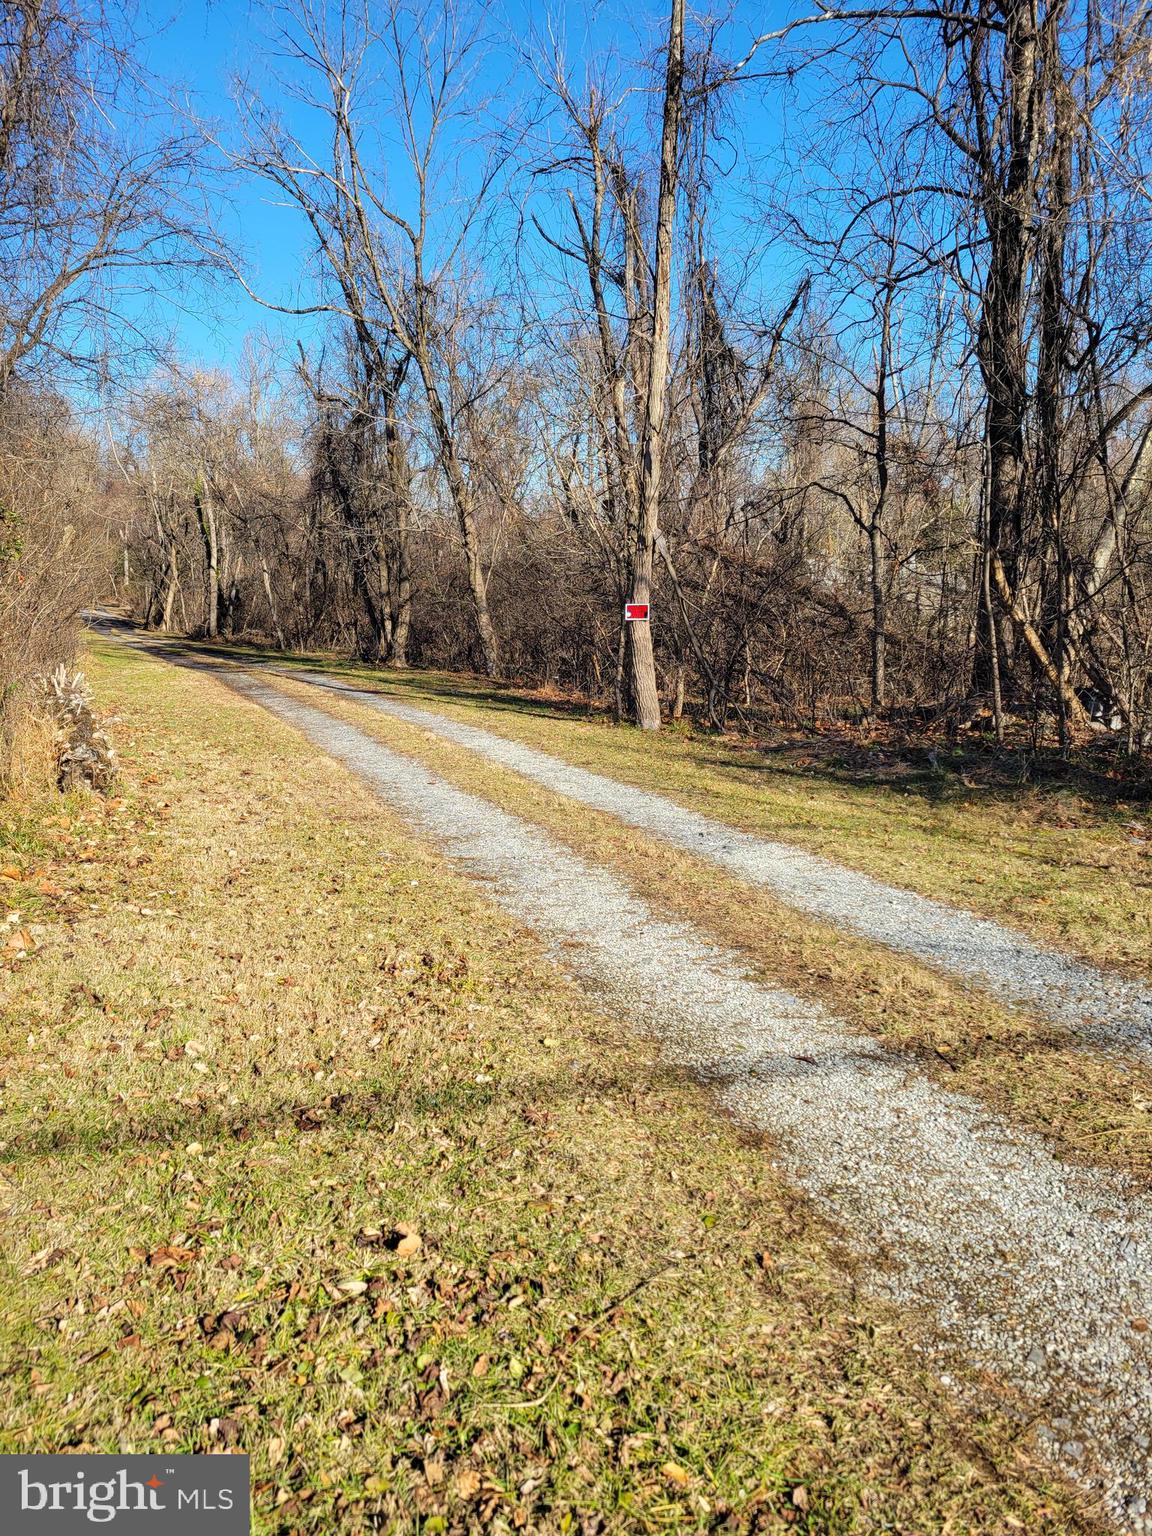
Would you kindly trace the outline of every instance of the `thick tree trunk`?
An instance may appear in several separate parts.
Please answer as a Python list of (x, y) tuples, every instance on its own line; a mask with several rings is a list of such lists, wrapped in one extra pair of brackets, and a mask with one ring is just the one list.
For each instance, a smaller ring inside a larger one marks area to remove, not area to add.
[(176, 551), (173, 546), (169, 551), (166, 584), (162, 612), (162, 629), (169, 633), (172, 629), (173, 612), (177, 595), (180, 588)]
[[(977, 116), (983, 121), (979, 197), (988, 237), (987, 267), (982, 298), (977, 354), (988, 398), (986, 418), (987, 477), (987, 531), (994, 576), (998, 562), (1012, 591), (1016, 591), (1026, 493), (1025, 420), (1028, 404), (1026, 317), (1029, 272), (1036, 221), (1037, 166), (1041, 124), (1036, 21), (1033, 0), (1009, 0), (1004, 6), (1004, 67), (1006, 163), (1000, 164), (983, 81), (988, 35), (980, 32), (974, 45), (969, 73)], [(985, 692), (991, 681), (992, 627), (997, 621), (996, 609), (980, 607), (973, 684)], [(1000, 658), (1006, 661), (1010, 649), (1001, 642)]]
[(876, 491), (868, 527), (872, 616), (871, 655), (871, 710), (874, 715), (883, 711), (887, 702), (886, 656), (887, 646), (887, 584), (884, 551), (884, 528), (889, 482), (888, 437), (888, 393), (891, 364), (891, 321), (896, 285), (890, 280), (885, 286), (881, 314), (881, 330), (875, 392), (876, 413), (875, 438)]
[[(676, 204), (684, 64), (684, 0), (673, 0), (670, 20), (657, 215), (652, 338), (649, 362), (641, 459), (640, 508), (630, 599), (643, 605), (651, 602), (654, 555), (658, 523), (671, 323), (672, 251)], [(641, 729), (658, 730), (661, 720), (650, 620), (629, 624), (628, 634), (633, 720)]]
[(284, 633), (281, 625), (275, 600), (267, 557), (262, 547), (260, 553), (260, 558), (262, 581), (269, 609), (269, 614), (279, 649), (283, 651), (288, 649)]
[(147, 621), (151, 628), (155, 607), (159, 607), (159, 625), (165, 631), (170, 631), (176, 598), (179, 588), (179, 572), (176, 540), (160, 509), (162, 504), (155, 482), (154, 472), (152, 482), (152, 506), (157, 535), (163, 559), (162, 597), (156, 594), (158, 601), (150, 600)]
[(874, 513), (869, 532), (872, 619), (871, 654), (871, 708), (874, 715), (884, 710), (887, 701), (886, 644), (887, 601), (881, 521)]
[[(1039, 300), (1036, 387), (1036, 498), (1045, 555), (1039, 630), (1061, 680), (1070, 677), (1076, 650), (1069, 620), (1073, 609), (1073, 573), (1065, 526), (1064, 453), (1066, 418), (1067, 362), (1070, 350), (1069, 309), (1065, 292), (1066, 248), (1072, 200), (1075, 105), (1064, 72), (1057, 35), (1047, 27), (1042, 50), (1046, 97), (1051, 103), (1051, 139), (1047, 154), (1046, 194), (1039, 248)], [(1065, 743), (1067, 721), (1063, 691), (1057, 692), (1057, 705), (1061, 744)]]

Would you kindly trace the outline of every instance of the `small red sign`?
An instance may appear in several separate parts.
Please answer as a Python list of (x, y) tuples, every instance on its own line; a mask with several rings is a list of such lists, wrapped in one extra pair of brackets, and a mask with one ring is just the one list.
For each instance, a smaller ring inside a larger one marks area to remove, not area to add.
[(649, 603), (626, 602), (624, 616), (626, 622), (649, 621)]

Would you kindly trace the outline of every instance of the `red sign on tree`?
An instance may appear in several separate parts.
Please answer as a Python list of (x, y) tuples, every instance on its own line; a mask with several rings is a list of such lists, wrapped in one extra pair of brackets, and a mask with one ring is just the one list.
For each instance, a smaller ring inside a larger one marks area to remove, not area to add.
[(649, 603), (626, 602), (624, 614), (626, 622), (648, 621), (649, 617)]

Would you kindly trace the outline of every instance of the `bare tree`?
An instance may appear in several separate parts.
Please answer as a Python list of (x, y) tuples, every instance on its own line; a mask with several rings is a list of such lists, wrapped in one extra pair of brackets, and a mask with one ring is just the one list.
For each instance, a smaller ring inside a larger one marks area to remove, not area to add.
[(78, 611), (93, 598), (104, 548), (100, 512), (106, 501), (99, 456), (62, 400), (68, 388), (102, 382), (123, 371), (133, 353), (157, 341), (141, 332), (141, 294), (159, 289), (166, 270), (213, 266), (214, 244), (198, 193), (203, 166), (199, 136), (175, 128), (139, 69), (127, 16), (121, 9), (56, 0), (21, 0), (0, 9), (0, 507), (0, 772), (6, 772), (9, 748), (34, 676), (69, 658), (76, 639)]
[[(280, 36), (284, 52), (307, 81), (306, 103), (329, 128), (321, 146), (310, 147), (285, 126), (250, 87), (242, 97), (248, 140), (238, 162), (283, 190), (306, 216), (332, 291), (316, 305), (349, 321), (365, 354), (383, 356), (385, 335), (409, 357), (421, 383), (436, 457), (456, 516), (484, 668), (493, 676), (500, 671), (499, 645), (491, 617), (474, 491), (445, 377), (445, 355), (458, 293), (455, 287), (467, 245), (504, 164), (508, 150), (497, 145), (476, 171), (473, 190), (453, 196), (447, 189), (455, 130), (474, 113), (468, 90), (484, 39), (449, 5), (431, 10), (391, 0), (383, 7), (346, 0), (294, 0)], [(386, 176), (387, 158), (374, 127), (383, 118), (396, 126), (412, 188), (406, 200), (391, 192)]]
[[(632, 601), (647, 605), (651, 598), (654, 559), (660, 509), (662, 461), (666, 419), (673, 276), (673, 243), (679, 175), (681, 121), (684, 109), (684, 0), (672, 0), (668, 37), (655, 237), (655, 262), (653, 280), (653, 314), (640, 459), (639, 515), (631, 578)], [(646, 617), (629, 625), (630, 676), (634, 721), (641, 729), (658, 730), (661, 720), (650, 620)]]
[(165, 268), (215, 264), (214, 240), (197, 193), (204, 162), (198, 135), (171, 129), (140, 76), (122, 14), (54, 0), (23, 0), (0, 13), (0, 390), (7, 388), (17, 371), (104, 368), (113, 336), (120, 352), (133, 349), (133, 327), (126, 321), (119, 285), (129, 276), (136, 292)]
[[(1096, 554), (1111, 561), (1116, 549), (1090, 480), (1100, 466), (1100, 437), (1115, 439), (1123, 459), (1127, 430), (1151, 396), (1136, 355), (1149, 339), (1150, 245), (1147, 195), (1136, 191), (1150, 139), (1145, 76), (1150, 19), (1140, 3), (1070, 5), (1066, 0), (968, 0), (962, 5), (897, 3), (856, 7), (816, 1), (810, 11), (761, 38), (725, 77), (730, 81), (752, 67), (779, 78), (798, 64), (824, 70), (841, 88), (840, 134), (857, 135), (863, 103), (890, 102), (894, 126), (886, 145), (904, 180), (899, 195), (918, 208), (926, 226), (920, 271), (959, 296), (943, 312), (966, 317), (950, 339), (958, 370), (975, 361), (984, 392), (982, 513), (973, 595), (976, 605), (974, 686), (997, 693), (1003, 681), (1022, 699), (1039, 690), (1051, 700), (1062, 732), (1085, 724), (1084, 687), (1118, 698), (1104, 654), (1123, 651), (1123, 635), (1105, 619), (1091, 572)], [(1109, 402), (1090, 424), (1086, 410), (1104, 376)], [(1099, 531), (1084, 545), (1088, 521)]]

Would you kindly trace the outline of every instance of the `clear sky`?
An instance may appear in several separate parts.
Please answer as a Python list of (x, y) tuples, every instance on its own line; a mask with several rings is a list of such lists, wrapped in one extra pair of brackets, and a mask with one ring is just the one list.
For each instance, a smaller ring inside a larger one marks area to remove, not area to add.
[[(148, 32), (145, 61), (176, 95), (187, 95), (198, 113), (229, 130), (232, 82), (237, 75), (261, 71), (267, 59), (268, 12), (246, 0), (186, 0), (176, 9), (169, 0), (143, 0), (141, 15)], [(628, 68), (660, 47), (667, 23), (667, 8), (651, 1), (606, 0), (593, 4), (542, 5), (538, 0), (503, 0), (488, 10), (496, 40), (479, 83), (480, 91), (525, 96), (531, 89), (533, 40), (552, 32), (563, 36), (566, 55), (575, 69), (613, 52), (622, 86), (637, 78)], [(279, 205), (269, 187), (232, 175), (223, 182), (218, 214), (223, 231), (259, 293), (283, 303), (307, 303), (312, 296), (307, 267), (308, 233), (299, 215)], [(310, 332), (315, 322), (272, 315), (232, 284), (209, 294), (170, 289), (163, 309), (184, 362), (223, 367), (235, 360), (246, 335), (258, 329), (282, 336), (286, 346)], [(769, 154), (779, 132), (776, 108), (757, 91), (744, 90), (732, 131), (743, 136), (740, 169), (729, 181), (719, 174), (718, 204), (722, 229), (731, 242), (751, 243), (735, 182), (749, 171), (748, 155)], [(737, 0), (723, 31), (727, 50), (736, 55), (759, 30), (780, 23), (794, 7), (789, 0)], [(290, 103), (285, 105), (290, 124), (299, 124)]]

